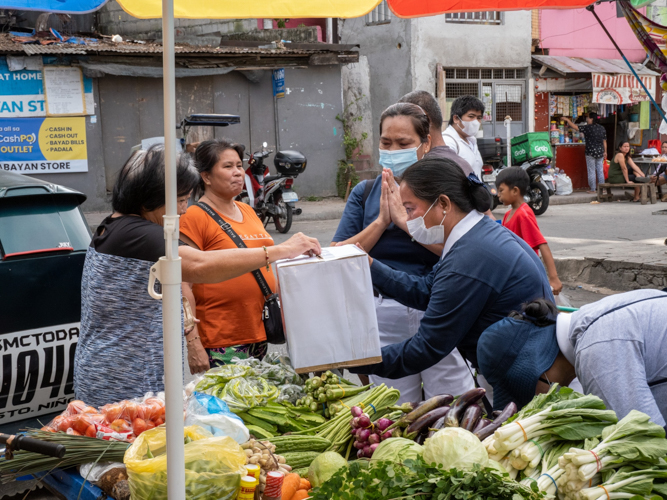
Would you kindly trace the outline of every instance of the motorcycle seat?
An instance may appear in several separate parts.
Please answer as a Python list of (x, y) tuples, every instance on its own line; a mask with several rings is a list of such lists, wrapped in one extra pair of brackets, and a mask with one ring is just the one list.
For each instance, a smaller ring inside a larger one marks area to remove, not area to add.
[(269, 175), (264, 178), (264, 182), (265, 184), (277, 179), (278, 179), (284, 176), (281, 175)]

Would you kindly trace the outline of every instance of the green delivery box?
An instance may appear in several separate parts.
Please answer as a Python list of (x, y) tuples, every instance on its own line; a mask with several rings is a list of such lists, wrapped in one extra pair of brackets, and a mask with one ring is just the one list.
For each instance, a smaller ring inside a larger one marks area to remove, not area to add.
[(539, 157), (553, 158), (549, 132), (531, 132), (512, 138), (511, 143), (512, 164), (514, 165)]

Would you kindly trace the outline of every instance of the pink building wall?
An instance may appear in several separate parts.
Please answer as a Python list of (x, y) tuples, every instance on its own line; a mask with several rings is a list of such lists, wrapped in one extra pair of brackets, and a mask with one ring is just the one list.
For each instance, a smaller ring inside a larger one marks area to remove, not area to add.
[[(584, 9), (569, 9), (565, 10), (540, 10), (540, 29), (541, 47), (549, 49), (549, 55), (558, 56), (612, 59), (622, 59), (594, 17), (592, 13)], [(646, 54), (624, 17), (616, 18), (616, 3), (603, 3), (595, 7), (596, 12), (628, 59), (633, 62), (640, 62), (645, 59)], [(646, 9), (639, 9), (644, 14)]]

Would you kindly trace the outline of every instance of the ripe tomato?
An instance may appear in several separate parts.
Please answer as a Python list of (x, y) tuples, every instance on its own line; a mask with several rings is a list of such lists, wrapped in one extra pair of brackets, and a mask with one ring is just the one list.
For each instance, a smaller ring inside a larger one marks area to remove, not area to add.
[(129, 424), (126, 420), (122, 419), (118, 419), (113, 421), (110, 425), (111, 429), (115, 431), (115, 432), (124, 433), (129, 432), (133, 429), (131, 429)]
[(146, 430), (147, 430), (147, 425), (146, 421), (141, 418), (136, 418), (135, 420), (134, 418), (132, 425), (135, 436), (138, 436)]
[(95, 438), (97, 434), (96, 426), (93, 424), (91, 424), (88, 428), (85, 433), (86, 436), (91, 438)]
[(75, 415), (80, 413), (88, 406), (82, 401), (78, 400), (74, 400), (69, 403), (67, 408), (67, 412), (71, 415)]
[(147, 420), (145, 421), (146, 425), (146, 430), (149, 430), (155, 428), (155, 424), (154, 422), (150, 420)]
[(107, 422), (112, 422), (120, 418), (124, 408), (123, 404), (115, 403), (113, 404), (108, 404), (101, 408), (101, 412), (105, 417)]

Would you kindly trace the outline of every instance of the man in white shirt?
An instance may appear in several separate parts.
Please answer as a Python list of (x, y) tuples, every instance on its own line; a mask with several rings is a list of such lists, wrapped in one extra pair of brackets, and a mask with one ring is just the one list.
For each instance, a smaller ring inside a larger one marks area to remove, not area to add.
[(485, 107), (483, 102), (474, 96), (461, 96), (452, 103), (451, 111), (448, 128), (443, 133), (443, 138), (447, 146), (452, 149), (461, 157), (469, 163), (477, 177), (481, 179), (483, 162), (482, 158), (477, 145), (476, 136), (481, 126)]

